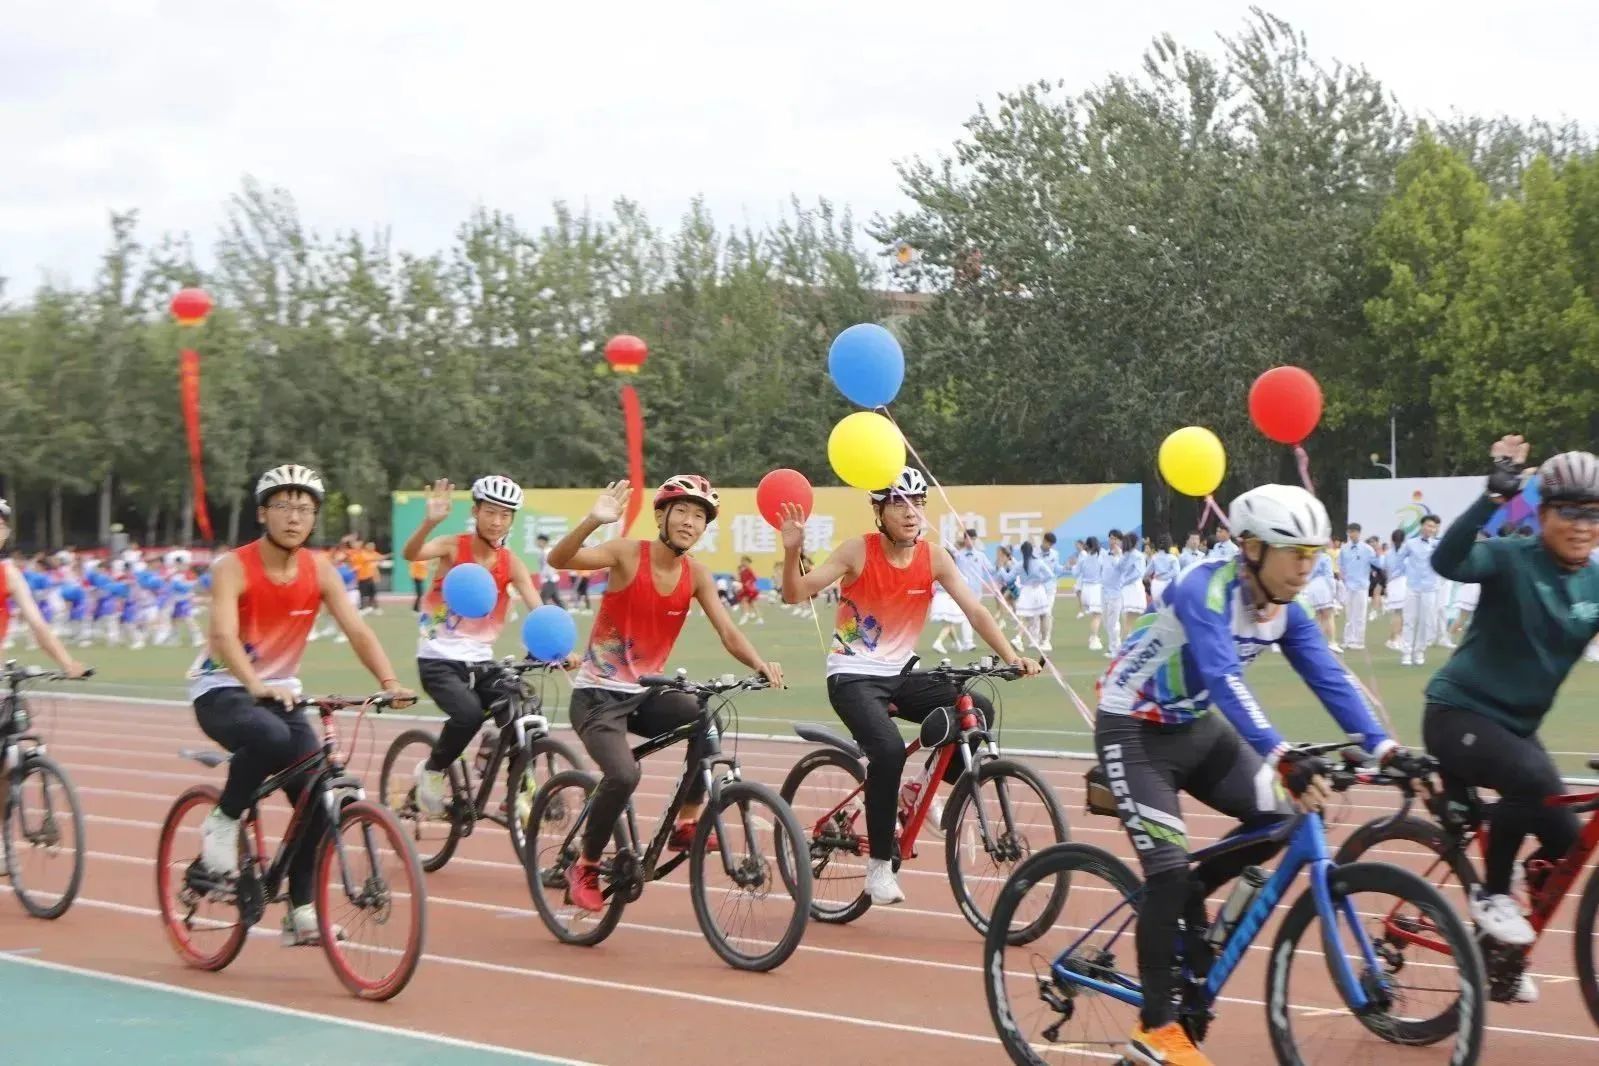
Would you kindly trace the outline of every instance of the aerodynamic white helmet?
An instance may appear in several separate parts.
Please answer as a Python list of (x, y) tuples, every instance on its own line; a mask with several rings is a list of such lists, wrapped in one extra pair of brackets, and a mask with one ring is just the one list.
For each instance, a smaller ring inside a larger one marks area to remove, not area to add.
[(1273, 546), (1324, 547), (1331, 540), (1331, 526), (1328, 514), (1322, 503), (1308, 491), (1298, 486), (1267, 484), (1248, 491), (1234, 499), (1229, 510), (1229, 526), (1234, 537), (1252, 537)]
[(868, 493), (873, 502), (884, 502), (894, 495), (906, 497), (926, 497), (928, 490), (928, 484), (923, 474), (913, 467), (906, 466), (890, 486)]
[(471, 491), (472, 499), (477, 502), (486, 502), (496, 504), (514, 511), (520, 510), (523, 500), (523, 491), (514, 481), (501, 475), (487, 475), (474, 482)]
[(278, 491), (289, 489), (298, 489), (314, 497), (319, 506), (325, 498), (325, 487), (321, 476), (310, 468), (296, 464), (285, 464), (269, 470), (262, 475), (255, 488), (255, 495), (258, 506), (264, 505), (268, 497)]

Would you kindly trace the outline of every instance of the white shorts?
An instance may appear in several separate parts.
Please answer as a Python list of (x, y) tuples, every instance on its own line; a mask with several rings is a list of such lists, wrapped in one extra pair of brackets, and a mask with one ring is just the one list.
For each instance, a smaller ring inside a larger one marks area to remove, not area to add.
[(934, 590), (930, 612), (931, 621), (943, 624), (957, 624), (965, 620), (965, 616), (958, 604), (947, 592), (940, 588)]
[(1121, 600), (1123, 613), (1135, 612), (1142, 613), (1147, 605), (1145, 592), (1141, 581), (1124, 586), (1121, 591)]
[(1015, 610), (1020, 617), (1039, 617), (1048, 612), (1050, 607), (1050, 599), (1047, 586), (1039, 585), (1023, 586), (1020, 590)]
[(1383, 609), (1388, 612), (1398, 612), (1403, 610), (1408, 591), (1408, 581), (1403, 577), (1389, 579), (1383, 601)]
[(1088, 614), (1103, 614), (1103, 590), (1100, 584), (1089, 583), (1079, 586), (1084, 612)]
[(1335, 605), (1334, 587), (1332, 582), (1324, 578), (1318, 578), (1310, 583), (1306, 590), (1314, 611), (1331, 610)]

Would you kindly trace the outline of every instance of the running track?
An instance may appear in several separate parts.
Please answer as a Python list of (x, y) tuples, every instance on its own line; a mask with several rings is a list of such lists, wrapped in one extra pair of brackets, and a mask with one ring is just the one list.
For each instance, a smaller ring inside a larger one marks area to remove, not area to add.
[[(0, 950), (36, 949), (41, 959), (325, 1015), (610, 1066), (689, 1063), (728, 1054), (772, 1064), (812, 1065), (825, 1045), (839, 1061), (940, 1063), (1004, 1062), (988, 1018), (980, 976), (980, 943), (952, 904), (939, 841), (927, 842), (901, 875), (908, 903), (874, 910), (849, 927), (810, 924), (796, 956), (771, 975), (736, 973), (711, 954), (694, 922), (683, 873), (649, 887), (610, 939), (594, 950), (556, 944), (533, 913), (521, 871), (503, 830), (484, 823), (443, 870), (429, 877), (427, 955), (408, 989), (389, 1004), (364, 1004), (344, 994), (319, 950), (286, 951), (278, 943), (275, 907), (238, 961), (219, 975), (191, 971), (178, 962), (158, 927), (152, 863), (160, 823), (174, 796), (190, 783), (222, 777), (176, 755), (180, 747), (207, 745), (186, 707), (80, 699), (39, 715), (38, 726), (78, 787), (87, 816), (88, 873), (74, 909), (54, 924), (27, 919), (13, 900), (0, 900)], [(1599, 1033), (1588, 1019), (1572, 975), (1572, 898), (1533, 956), (1543, 995), (1534, 1005), (1490, 1005), (1486, 1064), (1599, 1059)], [(1221, 1064), (1269, 1061), (1263, 1013), (1264, 958), (1274, 930), (1268, 927), (1233, 980), (1206, 1049)], [(1073, 839), (1131, 854), (1119, 826), (1084, 812), (1079, 763), (1036, 760), (1065, 807)], [(799, 744), (744, 739), (737, 750), (747, 774), (776, 786), (805, 748)], [(410, 722), (368, 717), (351, 767), (375, 794), (383, 749)], [(653, 826), (680, 764), (674, 748), (648, 761), (639, 793), (642, 827)], [(1391, 791), (1354, 794), (1337, 833), (1393, 808)], [(1191, 803), (1187, 819), (1196, 836), (1218, 836), (1229, 823)], [(1437, 1051), (1416, 1053), (1379, 1044), (1371, 1062), (1440, 1062)], [(348, 745), (352, 722), (339, 724)]]

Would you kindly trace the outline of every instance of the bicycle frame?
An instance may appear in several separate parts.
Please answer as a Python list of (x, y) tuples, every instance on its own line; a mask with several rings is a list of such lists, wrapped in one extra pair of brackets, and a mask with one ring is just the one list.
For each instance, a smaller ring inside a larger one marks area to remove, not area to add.
[[(520, 709), (525, 705), (522, 697), (517, 696), (506, 725), (502, 726), (489, 764), (483, 773), (472, 801), (473, 818), (484, 818), (500, 824), (501, 820), (489, 806), (489, 799), (501, 769), (511, 757), (511, 753), (526, 750), (531, 737), (547, 735), (549, 731), (548, 720), (541, 715)], [(460, 769), (464, 777), (468, 794), (472, 791), (471, 771), (464, 763)]]
[[(1302, 871), (1308, 871), (1313, 900), (1322, 925), (1323, 947), (1344, 1001), (1355, 1013), (1365, 1009), (1370, 1001), (1343, 952), (1338, 913), (1355, 935), (1368, 967), (1376, 968), (1379, 964), (1372, 944), (1361, 928), (1352, 900), (1333, 902), (1329, 879), (1335, 868), (1320, 814), (1308, 813), (1296, 817), (1287, 828), (1271, 827), (1224, 840), (1190, 855), (1190, 862), (1197, 862), (1220, 853), (1287, 834), (1288, 848), (1271, 876), (1242, 915), (1217, 954), (1203, 989), (1203, 1006), (1209, 1009), (1284, 895)], [(1065, 963), (1095, 932), (1126, 910), (1115, 935), (1119, 937), (1137, 918), (1128, 901), (1123, 900), (1055, 959), (1049, 968), (1056, 980), (1096, 991), (1135, 1007), (1143, 1007), (1142, 989), (1130, 983), (1112, 983), (1078, 973)]]

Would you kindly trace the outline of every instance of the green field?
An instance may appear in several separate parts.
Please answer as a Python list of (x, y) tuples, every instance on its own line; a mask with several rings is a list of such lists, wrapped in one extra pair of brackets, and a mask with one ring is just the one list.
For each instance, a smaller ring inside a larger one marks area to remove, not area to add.
[[(739, 702), (740, 728), (752, 732), (789, 733), (793, 721), (835, 723), (824, 692), (822, 638), (809, 615), (799, 619), (769, 603), (763, 607), (767, 624), (746, 629), (761, 653), (782, 663), (790, 685), (787, 691), (746, 694)], [(1084, 723), (1061, 688), (1049, 676), (1001, 685), (1001, 737), (1007, 747), (1083, 751), (1091, 747)], [(182, 677), (194, 655), (193, 648), (109, 649), (97, 646), (77, 651), (98, 673), (84, 689), (109, 694), (182, 699)], [(1279, 656), (1267, 656), (1250, 670), (1250, 682), (1279, 728), (1292, 739), (1335, 739), (1335, 725)], [(1545, 726), (1543, 738), (1568, 772), (1584, 771), (1588, 753), (1599, 755), (1599, 732), (1586, 715), (1599, 693), (1599, 664), (1580, 663)], [(1432, 670), (1399, 667), (1397, 653), (1380, 649), (1353, 653), (1347, 660), (1361, 680), (1385, 705), (1402, 740), (1419, 743), (1420, 693)], [(1059, 602), (1053, 657), (1064, 678), (1091, 708), (1095, 681), (1107, 662), (1103, 655), (1086, 651), (1086, 628), (1073, 617), (1076, 602), (1064, 595)], [(316, 691), (358, 694), (374, 687), (347, 646), (324, 640), (310, 644), (302, 677)], [(702, 615), (689, 619), (672, 662), (698, 678), (743, 669), (722, 650)], [(408, 602), (389, 600), (382, 615), (369, 616), (403, 678), (415, 686), (415, 628)], [(520, 624), (509, 624), (497, 650), (505, 654), (516, 652)], [(555, 682), (545, 700), (564, 708), (566, 691), (564, 682)], [(929, 645), (936, 630), (928, 629), (921, 649), (928, 662), (938, 658)], [(1445, 661), (1445, 649), (1433, 648), (1428, 660), (1434, 669)], [(40, 660), (39, 653), (13, 649), (12, 655), (28, 663)], [(585, 637), (592, 615), (577, 615), (580, 637)], [(1381, 641), (1380, 622), (1371, 623), (1372, 643)], [(819, 619), (822, 636), (829, 631), (828, 617)]]

